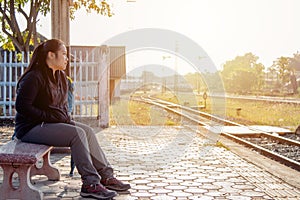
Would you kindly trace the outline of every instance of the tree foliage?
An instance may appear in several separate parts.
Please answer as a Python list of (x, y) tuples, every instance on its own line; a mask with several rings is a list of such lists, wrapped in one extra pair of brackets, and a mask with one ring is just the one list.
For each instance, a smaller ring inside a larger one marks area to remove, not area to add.
[[(37, 29), (37, 24), (39, 20), (39, 14), (45, 16), (49, 14), (50, 10), (50, 6), (51, 0), (0, 0), (0, 15), (1, 25), (0, 42), (4, 44), (4, 47), (13, 50), (29, 52), (29, 46), (31, 45), (35, 46), (39, 43)], [(71, 18), (74, 18), (74, 12), (82, 8), (85, 8), (87, 12), (94, 11), (99, 14), (110, 17), (113, 15), (111, 11), (110, 5), (104, 0), (74, 0), (70, 8)], [(25, 21), (25, 29), (21, 30), (20, 26), (22, 21)]]
[[(13, 43), (14, 48), (19, 51), (23, 51), (28, 52), (30, 43), (38, 43), (37, 39), (36, 24), (38, 20), (38, 15), (39, 13), (45, 16), (50, 10), (50, 0), (0, 0), (0, 13), (1, 23), (2, 27), (1, 28), (4, 35), (2, 35), (2, 40), (5, 40), (5, 36), (7, 37), (7, 41)], [(25, 23), (26, 23), (25, 30), (21, 30), (20, 23), (20, 17), (24, 19)], [(30, 8), (26, 11), (26, 4), (29, 4)]]
[(282, 56), (275, 61), (274, 62), (272, 67), (273, 67), (278, 74), (278, 76), (281, 81), (281, 85), (283, 85), (288, 82), (291, 72), (290, 62), (290, 58)]
[(94, 11), (98, 14), (104, 15), (105, 16), (112, 17), (113, 15), (112, 11), (111, 10), (110, 4), (108, 4), (105, 0), (99, 1), (101, 0), (76, 0), (78, 1), (73, 1), (73, 3), (72, 7), (70, 7), (71, 18), (74, 19), (74, 12), (82, 8), (85, 8), (86, 12), (89, 13), (93, 11)]
[(251, 53), (247, 53), (242, 56), (238, 56), (233, 60), (228, 61), (224, 64), (222, 72), (221, 72), (225, 87), (226, 91), (235, 92), (247, 92), (251, 90), (259, 90), (262, 88), (264, 79), (264, 65), (257, 62), (259, 58)]
[(212, 73), (208, 72), (202, 73), (196, 72), (194, 73), (189, 73), (184, 76), (185, 79), (190, 85), (193, 89), (193, 90), (199, 94), (203, 93), (204, 92), (223, 92), (223, 87), (224, 89), (223, 82), (220, 81), (220, 76), (219, 72), (216, 72)]
[(206, 88), (206, 86), (204, 82), (200, 73), (196, 72), (197, 73), (189, 73), (184, 76), (185, 80), (188, 82), (193, 89), (193, 90), (197, 91), (198, 95), (201, 91), (203, 92)]
[(286, 86), (288, 89), (292, 89), (294, 94), (298, 93), (297, 88), (298, 90), (298, 85), (296, 80), (295, 71), (299, 70), (300, 66), (299, 67), (300, 61), (299, 57), (300, 58), (299, 54), (294, 54), (294, 58), (288, 57), (283, 57), (283, 56), (276, 59), (273, 63), (270, 70), (271, 70), (277, 74), (279, 85), (277, 86), (280, 86), (282, 91)]
[(300, 71), (300, 53), (298, 52), (292, 55), (295, 57), (290, 58), (290, 65), (291, 69), (296, 71)]

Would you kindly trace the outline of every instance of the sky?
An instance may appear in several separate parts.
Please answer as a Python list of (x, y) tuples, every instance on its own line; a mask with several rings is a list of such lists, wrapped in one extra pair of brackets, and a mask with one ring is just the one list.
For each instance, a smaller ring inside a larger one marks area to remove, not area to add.
[[(71, 45), (101, 45), (112, 38), (130, 31), (147, 28), (167, 30), (180, 34), (199, 45), (205, 51), (207, 55), (218, 69), (222, 69), (223, 64), (227, 61), (250, 52), (259, 57), (259, 61), (267, 67), (272, 65), (273, 61), (282, 56), (286, 56), (293, 57), (294, 53), (300, 52), (300, 0), (183, 0), (135, 0), (135, 2), (127, 2), (127, 0), (106, 0), (111, 3), (114, 16), (110, 18), (91, 13), (87, 14), (83, 9), (75, 13), (75, 19), (70, 23), (71, 33)], [(188, 60), (185, 60), (171, 53), (158, 50), (140, 50), (130, 54), (127, 60), (129, 66), (138, 66), (147, 65), (153, 63), (172, 66), (177, 65), (181, 68), (186, 69), (190, 67), (181, 67), (184, 65), (188, 66)], [(42, 33), (49, 37), (51, 37), (50, 16), (41, 21), (42, 26), (39, 28)], [(176, 47), (180, 50), (182, 45)]]

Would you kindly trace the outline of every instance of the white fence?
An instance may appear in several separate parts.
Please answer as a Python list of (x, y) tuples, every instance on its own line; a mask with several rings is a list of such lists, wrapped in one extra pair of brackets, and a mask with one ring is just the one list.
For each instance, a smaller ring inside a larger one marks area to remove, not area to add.
[[(74, 108), (73, 113), (75, 117), (99, 117), (99, 89), (100, 65), (99, 57), (96, 51), (89, 52), (87, 51), (83, 52), (78, 50), (71, 52), (72, 58), (70, 62), (70, 75), (73, 80), (75, 84), (75, 104)], [(0, 118), (14, 118), (15, 114), (15, 107), (14, 109), (16, 94), (16, 87), (18, 79), (28, 65), (29, 64), (23, 60), (29, 61), (29, 57), (26, 59), (24, 54), (18, 55), (14, 52), (8, 52), (4, 51), (0, 59)], [(22, 58), (18, 59), (18, 56)]]

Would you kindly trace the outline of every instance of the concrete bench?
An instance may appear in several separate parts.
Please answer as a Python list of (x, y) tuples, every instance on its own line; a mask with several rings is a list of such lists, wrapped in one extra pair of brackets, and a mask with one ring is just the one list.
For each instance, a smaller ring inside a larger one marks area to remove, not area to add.
[[(57, 168), (53, 167), (50, 162), (50, 151), (54, 147), (50, 146), (28, 143), (24, 143), (20, 141), (15, 140), (7, 143), (0, 148), (0, 165), (3, 170), (3, 182), (0, 186), (0, 200), (9, 199), (43, 199), (43, 193), (33, 186), (30, 181), (31, 176), (38, 175), (46, 175), (48, 178), (48, 180), (57, 181), (60, 179), (60, 174)], [(16, 188), (14, 187), (12, 182), (14, 173), (17, 173), (19, 177), (19, 186)], [(38, 160), (44, 161), (41, 167), (36, 166)]]

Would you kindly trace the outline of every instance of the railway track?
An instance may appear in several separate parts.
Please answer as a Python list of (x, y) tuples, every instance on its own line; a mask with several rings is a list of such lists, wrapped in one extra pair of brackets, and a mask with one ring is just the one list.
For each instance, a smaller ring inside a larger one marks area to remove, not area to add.
[(217, 127), (228, 126), (235, 128), (241, 128), (244, 130), (243, 133), (237, 133), (233, 134), (219, 128), (216, 128), (216, 132), (234, 141), (250, 148), (262, 154), (290, 167), (300, 171), (300, 141), (286, 137), (281, 136), (267, 132), (250, 127), (233, 122), (213, 115), (181, 105), (169, 102), (164, 100), (158, 99), (151, 97), (141, 97), (141, 98), (132, 99), (136, 101), (141, 101), (145, 103), (160, 107), (168, 111), (176, 114), (181, 116), (186, 119), (210, 131), (214, 130), (216, 126)]
[[(300, 105), (300, 100), (298, 99), (276, 97), (264, 96), (257, 96), (259, 97), (253, 96), (233, 96), (229, 95), (225, 97), (228, 99), (238, 99), (243, 100), (260, 101), (272, 103), (282, 103), (291, 104)], [(222, 96), (215, 95), (212, 97), (218, 98), (216, 97), (224, 98), (224, 96)]]

